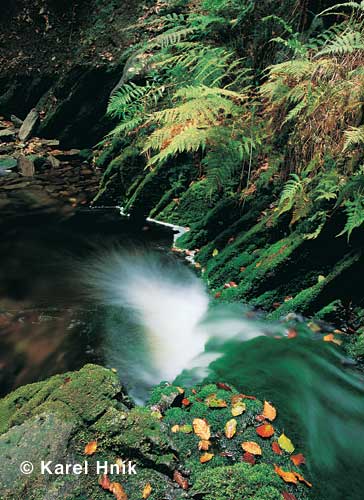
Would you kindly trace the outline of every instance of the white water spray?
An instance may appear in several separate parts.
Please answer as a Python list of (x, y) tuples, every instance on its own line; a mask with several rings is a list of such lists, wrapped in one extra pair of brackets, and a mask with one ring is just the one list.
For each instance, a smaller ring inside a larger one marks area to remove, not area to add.
[(108, 363), (122, 371), (120, 375), (123, 379), (128, 378), (133, 394), (138, 396), (140, 383), (145, 387), (157, 384), (162, 380), (171, 381), (185, 369), (198, 368), (198, 376), (203, 377), (209, 364), (218, 354), (211, 353), (204, 355), (205, 345), (212, 337), (223, 340), (238, 336), (245, 340), (264, 334), (261, 327), (245, 319), (242, 315), (225, 308), (223, 312), (209, 312), (209, 298), (202, 283), (191, 270), (174, 259), (169, 259), (153, 254), (127, 254), (121, 251), (115, 251), (111, 253), (100, 255), (88, 269), (88, 283), (92, 285), (93, 295), (105, 305), (111, 307), (112, 312), (106, 310), (103, 335), (105, 339), (105, 356)]

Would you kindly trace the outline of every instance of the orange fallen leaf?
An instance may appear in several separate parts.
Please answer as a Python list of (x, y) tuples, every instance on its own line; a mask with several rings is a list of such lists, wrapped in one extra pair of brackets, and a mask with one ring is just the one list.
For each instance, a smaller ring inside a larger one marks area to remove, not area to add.
[(121, 484), (116, 482), (114, 482), (110, 484), (109, 491), (114, 494), (115, 498), (118, 500), (128, 500), (127, 494), (126, 493)]
[(200, 440), (199, 444), (198, 445), (198, 449), (201, 451), (207, 451), (209, 448), (211, 444), (211, 442), (206, 440)]
[(277, 416), (277, 412), (274, 406), (269, 403), (270, 402), (265, 401), (264, 403), (263, 416), (267, 419), (271, 421), (275, 420), (276, 416)]
[(200, 463), (203, 464), (210, 461), (214, 456), (214, 454), (210, 453), (204, 453), (204, 454), (200, 456)]
[(172, 433), (176, 433), (179, 432), (180, 428), (181, 427), (177, 424), (173, 426), (172, 425), (171, 431)]
[(179, 471), (175, 470), (173, 474), (173, 479), (182, 489), (187, 490), (189, 487), (188, 481)]
[(296, 472), (295, 473), (295, 474), (298, 480), (304, 483), (309, 487), (311, 488), (312, 486), (312, 484), (306, 480), (303, 476)]
[(266, 420), (265, 417), (262, 415), (256, 415), (255, 418), (256, 421), (259, 422), (263, 422), (268, 423), (264, 421)]
[(262, 455), (262, 451), (260, 446), (256, 443), (252, 441), (245, 441), (247, 442), (243, 442), (241, 445), (244, 451), (249, 453), (253, 455)]
[(182, 405), (186, 407), (190, 405), (191, 403), (191, 401), (187, 398), (183, 398), (182, 401)]
[(296, 338), (297, 336), (297, 331), (295, 329), (291, 328), (288, 330), (287, 337), (289, 339)]
[(143, 491), (142, 496), (143, 500), (148, 499), (152, 492), (152, 487), (150, 483), (148, 482), (144, 488)]
[(305, 459), (304, 455), (300, 453), (301, 454), (292, 455), (290, 458), (294, 465), (299, 466), (302, 464), (305, 464)]
[(333, 334), (328, 334), (323, 337), (323, 340), (326, 342), (330, 342), (334, 343), (338, 345), (341, 345), (342, 343), (342, 341), (335, 338)]
[(232, 419), (228, 421), (225, 426), (225, 435), (228, 439), (232, 439), (233, 437), (236, 433), (237, 425), (237, 421), (234, 419)]
[(194, 432), (201, 440), (205, 440), (207, 441), (209, 440), (211, 435), (210, 428), (206, 420), (198, 418), (193, 419), (193, 428)]
[(271, 446), (274, 453), (279, 454), (277, 455), (281, 455), (283, 452), (278, 443), (279, 442), (274, 441)]
[(285, 471), (279, 467), (275, 464), (274, 463), (274, 468), (276, 473), (286, 482), (289, 483), (298, 484), (298, 480), (294, 472), (289, 471)]
[(259, 436), (263, 438), (267, 438), (271, 437), (274, 433), (274, 429), (272, 425), (270, 424), (263, 424), (256, 428), (256, 431)]
[(243, 461), (252, 465), (254, 465), (256, 461), (255, 462), (255, 457), (252, 453), (248, 452), (245, 452), (243, 455)]
[(92, 455), (96, 452), (97, 448), (97, 441), (91, 441), (86, 445), (84, 450), (84, 454), (88, 455)]

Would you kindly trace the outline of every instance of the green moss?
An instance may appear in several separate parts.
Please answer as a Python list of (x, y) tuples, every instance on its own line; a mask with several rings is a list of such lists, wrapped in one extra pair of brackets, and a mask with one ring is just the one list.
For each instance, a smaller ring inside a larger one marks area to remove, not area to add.
[[(252, 466), (248, 464), (237, 464), (229, 467), (217, 467), (201, 473), (195, 483), (192, 489), (193, 495), (202, 495), (204, 500), (236, 500), (237, 498), (252, 499), (264, 498), (266, 500), (281, 500), (281, 494), (282, 486), (279, 478), (275, 473), (273, 468), (266, 465), (258, 465)], [(273, 496), (264, 497), (267, 492)]]
[(357, 339), (351, 349), (353, 354), (360, 357), (364, 356), (364, 333), (362, 333)]

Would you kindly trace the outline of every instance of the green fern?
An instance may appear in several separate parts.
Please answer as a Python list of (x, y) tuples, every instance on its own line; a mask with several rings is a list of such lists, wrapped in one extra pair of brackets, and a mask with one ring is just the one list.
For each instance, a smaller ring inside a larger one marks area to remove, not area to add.
[(347, 217), (347, 221), (345, 226), (343, 230), (337, 236), (341, 236), (347, 233), (347, 240), (349, 241), (352, 233), (354, 229), (361, 227), (364, 223), (364, 196), (361, 194), (357, 194), (353, 200), (349, 200), (345, 202), (344, 207)]
[(361, 127), (350, 127), (345, 133), (346, 140), (344, 146), (343, 152), (344, 150), (344, 152), (350, 149), (354, 146), (363, 145), (364, 143), (364, 126), (359, 126)]

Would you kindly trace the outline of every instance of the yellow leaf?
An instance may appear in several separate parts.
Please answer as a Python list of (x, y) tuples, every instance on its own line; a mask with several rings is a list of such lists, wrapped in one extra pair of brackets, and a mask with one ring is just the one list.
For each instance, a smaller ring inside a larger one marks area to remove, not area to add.
[(201, 455), (200, 459), (200, 463), (202, 463), (202, 464), (207, 462), (211, 460), (214, 456), (213, 454), (209, 453), (203, 453), (205, 454)]
[(277, 412), (274, 406), (272, 406), (269, 402), (265, 401), (264, 403), (263, 416), (267, 419), (271, 421), (275, 420), (277, 413)]
[(211, 442), (206, 440), (200, 440), (198, 447), (199, 450), (202, 451), (207, 451), (209, 448), (211, 444)]
[(292, 453), (295, 449), (290, 439), (283, 433), (278, 439), (278, 443), (280, 447), (284, 450), (289, 453)]
[(193, 428), (194, 432), (201, 440), (205, 440), (207, 441), (209, 440), (211, 435), (210, 428), (206, 420), (198, 418), (193, 419)]
[(145, 499), (149, 498), (149, 495), (150, 497), (152, 491), (152, 487), (150, 483), (147, 483), (143, 490), (143, 494), (142, 498)]
[(245, 403), (241, 401), (238, 401), (232, 405), (232, 407), (231, 412), (234, 417), (238, 416), (242, 414), (246, 411), (246, 405)]
[(171, 429), (172, 433), (176, 433), (179, 432), (180, 428), (181, 427), (177, 424), (173, 426), (172, 427)]
[(342, 343), (342, 341), (338, 339), (335, 338), (333, 334), (328, 334), (324, 336), (323, 339), (326, 342), (330, 342), (334, 343), (338, 345), (341, 345)]
[(219, 254), (219, 250), (216, 248), (215, 248), (212, 253), (212, 256), (215, 257)]
[(256, 443), (251, 441), (246, 441), (248, 442), (243, 442), (241, 445), (243, 450), (254, 455), (262, 455), (262, 451), (260, 446)]
[(232, 419), (228, 421), (225, 426), (225, 434), (228, 439), (230, 439), (236, 434), (237, 422), (235, 419)]
[(109, 488), (110, 492), (112, 492), (116, 498), (118, 500), (128, 500), (128, 498), (125, 491), (120, 483), (114, 482), (110, 484)]

